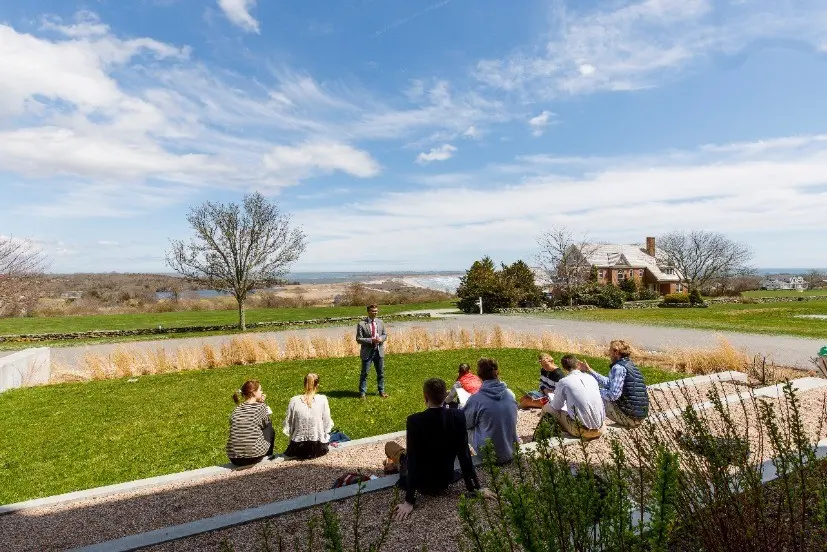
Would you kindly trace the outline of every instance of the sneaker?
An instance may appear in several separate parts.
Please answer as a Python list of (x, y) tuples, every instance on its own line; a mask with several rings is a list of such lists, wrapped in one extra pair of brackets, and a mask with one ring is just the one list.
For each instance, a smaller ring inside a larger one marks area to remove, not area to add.
[(390, 396), (386, 393), (382, 392), (381, 394), (380, 392), (380, 397), (384, 399), (386, 399)]
[(359, 399), (362, 400), (366, 400), (366, 396), (363, 392), (361, 395), (360, 393)]

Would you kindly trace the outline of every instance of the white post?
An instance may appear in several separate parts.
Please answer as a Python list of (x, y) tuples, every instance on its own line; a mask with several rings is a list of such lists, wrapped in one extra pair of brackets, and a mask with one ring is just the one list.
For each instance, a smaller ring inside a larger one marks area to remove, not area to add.
[(477, 304), (479, 306), (480, 314), (481, 316), (483, 313), (483, 301), (482, 297), (479, 297)]

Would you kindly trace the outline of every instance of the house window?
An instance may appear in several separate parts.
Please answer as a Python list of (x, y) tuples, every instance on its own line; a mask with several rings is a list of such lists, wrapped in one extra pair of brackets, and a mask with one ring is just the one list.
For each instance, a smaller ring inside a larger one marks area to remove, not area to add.
[(681, 283), (677, 283), (676, 286), (676, 292), (680, 293), (681, 292), (683, 291), (683, 288)]
[(597, 271), (597, 275), (599, 280), (603, 280), (605, 276), (605, 272), (602, 268)]
[(617, 277), (618, 281), (622, 281), (626, 279), (626, 274), (625, 270), (620, 270), (618, 271), (618, 275)]
[(638, 276), (641, 278), (643, 278), (644, 274), (644, 269), (638, 269)]

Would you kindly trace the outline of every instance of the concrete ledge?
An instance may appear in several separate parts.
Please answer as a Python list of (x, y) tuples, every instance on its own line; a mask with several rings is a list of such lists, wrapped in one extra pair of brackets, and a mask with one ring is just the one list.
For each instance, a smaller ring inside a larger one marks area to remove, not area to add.
[(741, 382), (746, 383), (748, 380), (746, 374), (734, 371), (728, 371), (712, 374), (692, 377), (655, 384), (646, 387), (650, 390), (667, 390), (690, 386), (694, 386), (705, 385), (713, 383), (734, 382)]
[[(359, 492), (359, 485), (348, 486), (303, 496), (254, 508), (216, 516), (192, 522), (143, 533), (84, 547), (72, 549), (76, 552), (126, 552), (212, 531), (231, 527), (296, 511), (310, 508), (331, 502), (353, 497)], [(374, 492), (392, 487), (399, 480), (397, 475), (371, 480), (362, 486), (364, 493)]]
[[(792, 380), (793, 388), (798, 392), (804, 392), (816, 389), (827, 387), (827, 379), (812, 377), (805, 377)], [(762, 388), (755, 391), (755, 395), (760, 397), (779, 398), (783, 397), (783, 383), (778, 385)]]
[(26, 350), (5, 355), (0, 358), (0, 392), (25, 386), (48, 383), (51, 373), (51, 362), (50, 349), (46, 347), (27, 349)]

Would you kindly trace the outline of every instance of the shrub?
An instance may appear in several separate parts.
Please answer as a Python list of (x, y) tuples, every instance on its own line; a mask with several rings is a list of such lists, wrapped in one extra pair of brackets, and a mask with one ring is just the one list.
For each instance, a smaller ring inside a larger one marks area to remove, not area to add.
[(638, 300), (639, 296), (639, 288), (638, 281), (634, 278), (626, 278), (620, 282), (618, 286), (624, 293), (626, 301), (634, 301)]
[(457, 292), (459, 309), (467, 313), (479, 312), (477, 302), (481, 296), (483, 301), (483, 312), (487, 313), (494, 312), (500, 308), (505, 308), (538, 306), (544, 303), (542, 293), (535, 283), (533, 273), (526, 263), (518, 261), (509, 266), (503, 265), (499, 271), (490, 257), (486, 257), (474, 262), (461, 279)]
[(704, 301), (699, 290), (697, 288), (690, 290), (689, 297), (689, 302), (694, 305), (699, 304), (703, 304)]
[[(624, 300), (624, 292), (618, 287), (611, 284), (587, 283), (574, 289), (571, 299), (572, 303), (578, 305), (593, 305), (601, 308), (614, 309), (622, 308)], [(564, 303), (569, 303), (569, 297), (564, 297)]]
[(640, 288), (638, 292), (638, 300), (656, 300), (660, 298), (660, 294), (655, 290), (647, 288), (645, 285), (641, 284)]
[(670, 304), (690, 304), (690, 296), (686, 293), (672, 293), (664, 296), (663, 299), (663, 303)]

